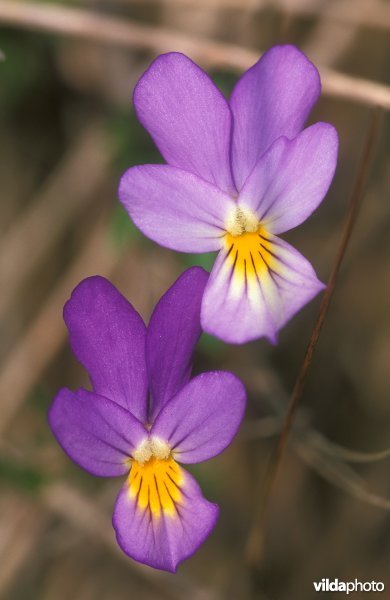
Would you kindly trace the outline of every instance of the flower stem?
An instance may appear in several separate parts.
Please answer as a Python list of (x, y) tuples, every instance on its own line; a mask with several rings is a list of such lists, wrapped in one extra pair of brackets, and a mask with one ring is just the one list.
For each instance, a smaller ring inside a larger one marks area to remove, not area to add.
[(369, 169), (379, 135), (382, 110), (378, 107), (372, 111), (372, 117), (363, 149), (355, 182), (353, 187), (338, 249), (332, 269), (328, 279), (327, 286), (320, 307), (318, 316), (312, 331), (305, 355), (290, 398), (280, 434), (269, 462), (264, 481), (261, 487), (264, 491), (258, 504), (253, 524), (246, 548), (248, 561), (253, 566), (257, 566), (261, 558), (263, 542), (265, 519), (272, 491), (279, 469), (290, 431), (292, 427), (295, 413), (303, 392), (308, 371), (335, 288), (337, 278), (351, 235), (360, 207), (368, 176)]

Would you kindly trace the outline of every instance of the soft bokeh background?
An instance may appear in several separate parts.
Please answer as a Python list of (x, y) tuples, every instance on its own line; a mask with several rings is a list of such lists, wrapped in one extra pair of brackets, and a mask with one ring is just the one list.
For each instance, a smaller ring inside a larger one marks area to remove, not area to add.
[(325, 281), (335, 258), (341, 228), (374, 105), (390, 105), (389, 58), (390, 4), (384, 0), (78, 0), (43, 4), (0, 1), (0, 487), (0, 597), (15, 600), (117, 600), (133, 598), (306, 600), (316, 597), (312, 582), (324, 578), (383, 582), (390, 587), (389, 459), (368, 455), (390, 447), (390, 235), (388, 120), (385, 114), (364, 201), (309, 376), (293, 431), (271, 499), (259, 568), (251, 568), (245, 550), (271, 449), (318, 311), (320, 299), (313, 301), (283, 330), (276, 348), (263, 341), (232, 348), (204, 335), (196, 354), (195, 371), (228, 368), (244, 379), (249, 395), (247, 416), (237, 440), (222, 456), (193, 468), (206, 496), (221, 506), (219, 526), (199, 552), (172, 577), (137, 565), (118, 551), (109, 519), (120, 481), (94, 479), (70, 462), (54, 441), (46, 422), (47, 408), (58, 387), (87, 385), (86, 376), (69, 351), (61, 308), (81, 278), (98, 273), (111, 278), (147, 320), (155, 302), (188, 264), (211, 265), (212, 257), (180, 255), (158, 247), (139, 234), (117, 203), (116, 192), (119, 176), (130, 165), (161, 160), (149, 138), (135, 119), (131, 101), (132, 87), (150, 62), (160, 51), (183, 50), (208, 69), (227, 95), (242, 70), (273, 43), (290, 42), (299, 46), (319, 67), (324, 79), (324, 93), (310, 119), (334, 122), (340, 134), (340, 156), (336, 177), (326, 200), (313, 217), (285, 237), (311, 260)]

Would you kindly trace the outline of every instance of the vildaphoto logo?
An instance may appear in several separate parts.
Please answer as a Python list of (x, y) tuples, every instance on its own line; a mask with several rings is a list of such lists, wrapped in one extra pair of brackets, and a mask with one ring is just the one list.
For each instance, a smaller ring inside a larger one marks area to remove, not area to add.
[(345, 582), (338, 579), (331, 580), (327, 578), (323, 578), (320, 582), (313, 582), (314, 587), (316, 592), (334, 592), (334, 591), (347, 593), (347, 595), (353, 592), (383, 592), (385, 588), (384, 583), (375, 581), (367, 582), (361, 582), (357, 580)]

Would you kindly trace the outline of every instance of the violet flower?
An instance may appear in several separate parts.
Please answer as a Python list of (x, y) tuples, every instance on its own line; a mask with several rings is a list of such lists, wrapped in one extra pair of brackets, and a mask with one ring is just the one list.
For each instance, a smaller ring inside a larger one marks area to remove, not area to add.
[(201, 321), (204, 330), (231, 343), (240, 343), (264, 336), (275, 344), (278, 330), (324, 287), (305, 258), (277, 235), (299, 225), (317, 208), (327, 192), (335, 171), (338, 143), (336, 131), (330, 124), (317, 123), (302, 131), (303, 125), (320, 94), (320, 80), (317, 68), (294, 46), (275, 46), (239, 79), (228, 103), (205, 72), (184, 55), (173, 53), (159, 56), (140, 79), (134, 91), (134, 106), (139, 120), (148, 131), (168, 164), (135, 166), (123, 174), (118, 195), (134, 222), (144, 234), (163, 246), (182, 252), (198, 253), (220, 251), (202, 300)]
[(61, 389), (54, 400), (49, 413), (49, 420), (52, 431), (65, 452), (79, 465), (94, 475), (105, 477), (128, 475), (115, 504), (113, 523), (120, 547), (132, 558), (153, 567), (174, 572), (181, 561), (193, 554), (211, 532), (218, 516), (218, 506), (205, 500), (197, 483), (178, 463), (197, 463), (217, 455), (229, 444), (236, 433), (245, 409), (245, 391), (241, 382), (229, 372), (207, 372), (190, 379), (192, 353), (200, 334), (200, 304), (208, 274), (197, 266), (185, 272), (160, 300), (153, 313), (147, 330), (139, 315), (115, 287), (102, 277), (91, 277), (79, 283), (65, 307), (64, 318), (69, 331), (73, 352), (89, 373), (94, 391)]

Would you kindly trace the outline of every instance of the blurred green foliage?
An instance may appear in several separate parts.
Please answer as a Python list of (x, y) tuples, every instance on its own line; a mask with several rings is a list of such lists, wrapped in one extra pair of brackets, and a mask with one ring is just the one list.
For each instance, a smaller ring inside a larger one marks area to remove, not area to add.
[(1, 50), (4, 56), (0, 64), (0, 71), (2, 81), (0, 99), (0, 106), (2, 110), (9, 110), (13, 109), (23, 101), (33, 88), (37, 88), (43, 81), (45, 77), (45, 73), (42, 67), (46, 43), (43, 38), (34, 39), (34, 52), (28, 51), (28, 36), (21, 40), (9, 34), (6, 33), (1, 35)]
[(237, 75), (232, 72), (215, 70), (210, 72), (210, 76), (216, 85), (225, 96), (225, 97), (229, 97), (234, 87), (237, 82)]
[(109, 239), (114, 245), (120, 249), (124, 249), (130, 241), (142, 244), (146, 239), (128, 216), (122, 205), (118, 202), (113, 212), (109, 225)]
[(12, 486), (28, 492), (35, 492), (46, 482), (46, 478), (41, 470), (32, 467), (13, 460), (8, 457), (5, 459), (0, 457), (0, 480)]
[(139, 123), (134, 112), (129, 110), (123, 111), (118, 110), (109, 114), (106, 121), (107, 133), (112, 149), (112, 163), (114, 168), (119, 174), (125, 171), (126, 169), (139, 164), (160, 163), (164, 162), (162, 158), (145, 129)]

